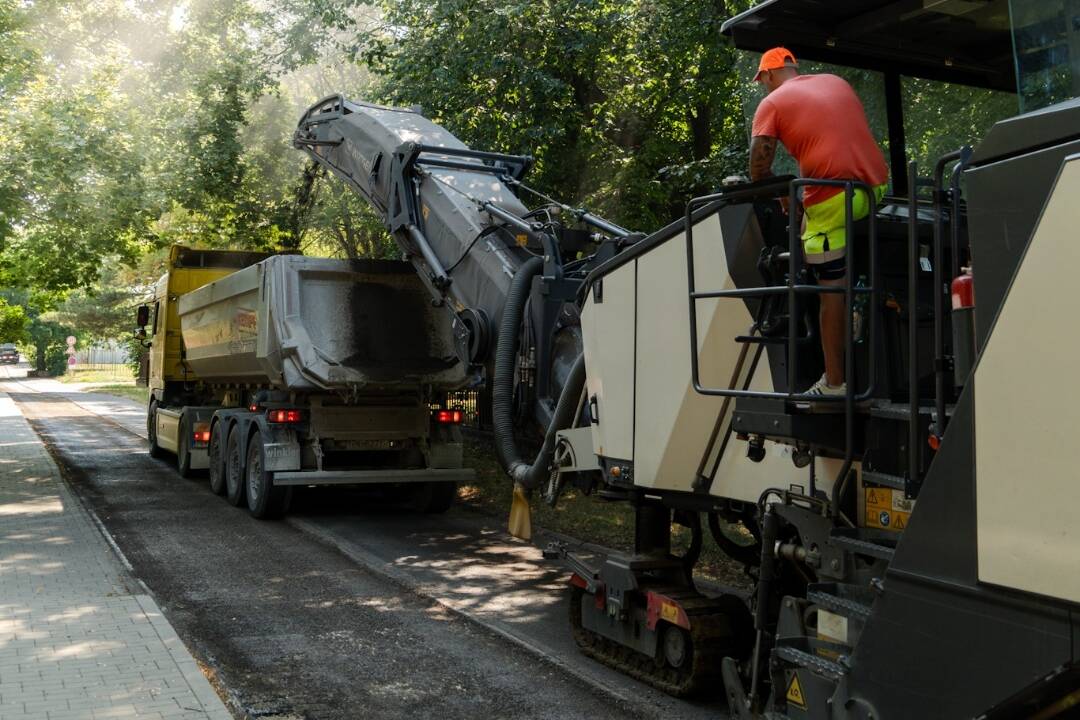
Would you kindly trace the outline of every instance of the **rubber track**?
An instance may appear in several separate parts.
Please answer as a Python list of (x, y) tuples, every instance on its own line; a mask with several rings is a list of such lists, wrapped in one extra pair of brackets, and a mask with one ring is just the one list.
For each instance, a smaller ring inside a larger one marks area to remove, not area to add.
[(585, 591), (573, 586), (570, 601), (569, 615), (575, 642), (585, 655), (675, 697), (685, 697), (722, 692), (721, 663), (725, 656), (741, 657), (751, 636), (751, 618), (744, 604), (733, 596), (711, 598), (683, 588), (669, 592), (656, 589), (683, 604), (691, 625), (690, 642), (692, 660), (689, 668), (675, 669), (642, 653), (600, 635), (582, 626), (581, 603)]

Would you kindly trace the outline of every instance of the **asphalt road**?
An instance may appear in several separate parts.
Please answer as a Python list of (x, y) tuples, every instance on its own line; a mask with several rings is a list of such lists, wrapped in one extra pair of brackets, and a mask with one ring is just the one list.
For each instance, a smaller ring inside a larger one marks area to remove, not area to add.
[(458, 508), (441, 517), (410, 514), (360, 493), (340, 489), (313, 491), (299, 497), (287, 522), (259, 522), (210, 493), (204, 479), (182, 480), (168, 463), (148, 458), (145, 443), (145, 416), (137, 404), (110, 396), (79, 393), (53, 382), (18, 380), (20, 372), (4, 366), (0, 371), (0, 389), (10, 393), (54, 454), (73, 488), (95, 512), (238, 717), (279, 718), (554, 717), (715, 717), (718, 709), (713, 703), (686, 703), (668, 697), (579, 655), (570, 638), (566, 621), (565, 570), (543, 561), (537, 548), (506, 536), (497, 520)]

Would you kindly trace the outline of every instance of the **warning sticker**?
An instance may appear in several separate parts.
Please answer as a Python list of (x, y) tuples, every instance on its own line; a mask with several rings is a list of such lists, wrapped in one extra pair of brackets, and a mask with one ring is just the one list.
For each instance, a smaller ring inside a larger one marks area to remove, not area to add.
[(819, 608), (817, 613), (818, 625), (818, 638), (840, 643), (847, 644), (848, 640), (848, 618)]
[(805, 711), (807, 707), (800, 681), (797, 672), (793, 672), (792, 677), (788, 685), (786, 692), (786, 698), (788, 702)]
[(864, 489), (864, 526), (868, 527), (899, 531), (907, 527), (914, 505), (914, 501), (905, 497), (902, 491), (888, 488), (868, 487)]

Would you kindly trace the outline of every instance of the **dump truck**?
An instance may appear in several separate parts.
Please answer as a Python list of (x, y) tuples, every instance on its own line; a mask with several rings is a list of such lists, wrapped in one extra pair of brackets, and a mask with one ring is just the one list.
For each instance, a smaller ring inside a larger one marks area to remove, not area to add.
[(149, 345), (148, 443), (151, 456), (174, 453), (181, 476), (207, 469), (211, 490), (263, 519), (286, 512), (293, 488), (326, 485), (373, 485), (398, 489), (422, 512), (443, 512), (453, 502), (457, 483), (473, 476), (462, 467), (461, 411), (443, 406), (445, 395), (474, 381), (457, 358), (451, 324), (431, 304), (421, 282), (409, 265), (395, 261), (369, 260), (356, 261), (172, 247), (166, 274), (156, 283), (153, 303), (139, 307), (138, 323)]
[[(1078, 32), (1073, 4), (1026, 0), (943, 0), (936, 2), (768, 0), (729, 20), (722, 29), (737, 47), (756, 53), (783, 44), (801, 59), (861, 70), (878, 83), (882, 127), (876, 127), (892, 169), (885, 203), (862, 221), (851, 216), (859, 179), (780, 176), (754, 183), (735, 183), (689, 201), (683, 217), (644, 236), (547, 196), (524, 181), (532, 158), (475, 151), (417, 113), (329, 96), (300, 119), (293, 143), (385, 215), (388, 227), (438, 305), (460, 325), (462, 358), (478, 366), (491, 387), (496, 453), (518, 491), (539, 491), (553, 503), (566, 486), (632, 504), (635, 514), (634, 551), (596, 560), (549, 548), (569, 568), (569, 630), (585, 654), (675, 695), (717, 691), (733, 718), (1061, 718), (1076, 709), (1080, 684), (1080, 533), (1074, 515), (1080, 500), (1071, 441), (1080, 406), (1072, 388), (1077, 247), (1070, 232), (1080, 221), (1080, 126)], [(910, 127), (905, 100), (913, 79), (950, 98), (956, 84), (1011, 94), (1021, 110), (921, 165), (908, 156), (907, 133), (933, 138), (934, 128)], [(831, 186), (847, 197), (848, 281), (843, 289), (821, 287), (806, 273), (795, 215), (804, 187)], [(804, 393), (822, 371), (817, 306), (822, 292), (844, 293), (846, 391), (830, 399)], [(704, 592), (693, 576), (706, 535), (747, 570), (752, 596)], [(540, 451), (524, 459), (515, 436), (530, 426), (539, 429)], [(681, 555), (672, 547), (672, 525), (686, 526), (692, 541)]]

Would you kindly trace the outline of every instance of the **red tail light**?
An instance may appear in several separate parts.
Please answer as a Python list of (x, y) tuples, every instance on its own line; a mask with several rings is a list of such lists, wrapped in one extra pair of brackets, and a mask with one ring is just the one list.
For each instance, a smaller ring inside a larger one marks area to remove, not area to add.
[(196, 430), (193, 434), (193, 439), (195, 443), (208, 443), (210, 439), (211, 434), (209, 430)]
[(434, 413), (434, 418), (437, 423), (442, 424), (460, 424), (463, 420), (463, 413), (460, 409), (449, 410), (443, 409), (445, 410), (439, 410)]
[(272, 409), (267, 411), (267, 420), (271, 423), (297, 423), (301, 421), (302, 417), (301, 411), (296, 409)]

